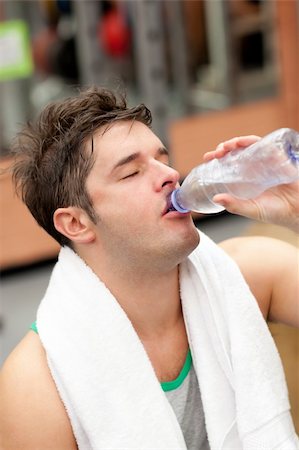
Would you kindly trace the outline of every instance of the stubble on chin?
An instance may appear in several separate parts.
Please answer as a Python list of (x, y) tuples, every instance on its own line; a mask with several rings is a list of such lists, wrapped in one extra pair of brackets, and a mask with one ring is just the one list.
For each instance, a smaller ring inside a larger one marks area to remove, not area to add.
[(165, 259), (164, 264), (164, 268), (168, 265), (173, 267), (178, 265), (186, 259), (193, 251), (199, 244), (200, 240), (200, 237), (197, 229), (194, 226), (194, 229), (190, 230), (188, 234), (178, 237), (178, 239), (173, 242), (170, 248), (165, 249), (164, 255)]
[(197, 229), (194, 226), (194, 229), (186, 236), (184, 241), (182, 245), (185, 249), (186, 254), (185, 257), (186, 257), (191, 253), (193, 252), (195, 248), (199, 245), (200, 240), (200, 236)]

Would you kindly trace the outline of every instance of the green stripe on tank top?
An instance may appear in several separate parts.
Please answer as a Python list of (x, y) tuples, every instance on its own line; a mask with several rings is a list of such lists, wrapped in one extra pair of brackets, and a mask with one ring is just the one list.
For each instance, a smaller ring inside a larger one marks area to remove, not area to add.
[[(183, 382), (187, 376), (190, 370), (192, 362), (192, 358), (190, 349), (189, 348), (184, 365), (180, 373), (176, 379), (171, 381), (166, 382), (162, 382), (160, 383), (163, 390), (165, 392), (169, 391), (174, 390), (181, 386)], [(30, 329), (33, 331), (38, 334), (38, 330), (37, 327), (36, 322), (35, 322), (31, 324)]]
[(161, 382), (161, 386), (164, 392), (174, 390), (181, 386), (183, 382), (187, 376), (190, 370), (192, 363), (192, 357), (190, 349), (189, 348), (184, 365), (180, 373), (176, 379), (171, 381), (165, 382)]
[(36, 322), (35, 322), (31, 324), (30, 329), (36, 333), (38, 334), (38, 332)]

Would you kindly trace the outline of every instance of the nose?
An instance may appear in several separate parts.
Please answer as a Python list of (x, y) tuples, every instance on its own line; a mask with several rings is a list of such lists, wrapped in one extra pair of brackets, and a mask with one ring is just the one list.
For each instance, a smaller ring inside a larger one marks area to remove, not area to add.
[(179, 182), (180, 176), (179, 172), (173, 168), (163, 163), (156, 161), (154, 179), (155, 190), (158, 192), (164, 190), (168, 187), (170, 192), (176, 188)]

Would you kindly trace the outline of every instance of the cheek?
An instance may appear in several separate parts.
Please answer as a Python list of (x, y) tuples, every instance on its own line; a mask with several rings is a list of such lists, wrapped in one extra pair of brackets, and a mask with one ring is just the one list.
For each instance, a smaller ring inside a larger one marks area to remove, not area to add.
[(132, 239), (139, 240), (143, 235), (143, 237), (151, 233), (156, 230), (152, 215), (147, 204), (139, 199), (137, 199), (136, 196), (129, 199), (125, 197), (122, 202), (117, 205), (110, 205), (105, 211), (105, 216), (103, 219), (113, 234), (119, 235), (126, 239)]
[(153, 220), (157, 219), (161, 212), (162, 206), (158, 206), (154, 201), (153, 195), (150, 195), (148, 187), (144, 187), (142, 183), (137, 185), (132, 183), (131, 185), (127, 184), (117, 186), (113, 188), (104, 189), (99, 192), (93, 193), (92, 201), (95, 209), (100, 219), (114, 228), (123, 227), (125, 232), (125, 227), (130, 227), (131, 232), (138, 232), (141, 226), (145, 228), (153, 224)]
[(125, 186), (122, 189), (121, 187), (115, 192), (110, 194), (109, 200), (110, 206), (112, 205), (114, 209), (118, 209), (121, 214), (124, 215), (138, 217), (143, 218), (150, 216), (151, 212), (154, 211), (154, 206), (153, 197), (150, 197), (148, 190), (143, 189), (142, 186), (133, 185), (129, 187)]

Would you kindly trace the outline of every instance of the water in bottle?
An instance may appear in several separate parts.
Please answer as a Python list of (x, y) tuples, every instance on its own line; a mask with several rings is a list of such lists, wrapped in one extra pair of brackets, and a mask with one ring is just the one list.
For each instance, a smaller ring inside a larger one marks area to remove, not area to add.
[(222, 158), (209, 161), (194, 168), (185, 179), (181, 187), (173, 192), (171, 198), (173, 208), (181, 212), (187, 212), (191, 210), (196, 212), (209, 214), (219, 212), (225, 209), (222, 205), (217, 204), (212, 201), (215, 194), (222, 193), (227, 193), (241, 199), (248, 199), (256, 197), (266, 190), (277, 185), (290, 183), (299, 179), (299, 133), (289, 128), (281, 128), (267, 135), (246, 149), (231, 151)]

